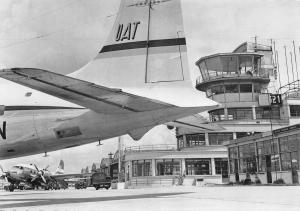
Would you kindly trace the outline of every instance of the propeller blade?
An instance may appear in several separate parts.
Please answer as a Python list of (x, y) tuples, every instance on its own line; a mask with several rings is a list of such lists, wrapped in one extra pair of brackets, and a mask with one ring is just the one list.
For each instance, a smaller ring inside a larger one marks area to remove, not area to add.
[(3, 169), (2, 165), (0, 165), (0, 170), (1, 168), (2, 173), (6, 173)]
[(38, 172), (40, 171), (36, 165), (35, 163), (34, 166)]
[(41, 177), (44, 183), (46, 183), (46, 181), (43, 175), (41, 175)]

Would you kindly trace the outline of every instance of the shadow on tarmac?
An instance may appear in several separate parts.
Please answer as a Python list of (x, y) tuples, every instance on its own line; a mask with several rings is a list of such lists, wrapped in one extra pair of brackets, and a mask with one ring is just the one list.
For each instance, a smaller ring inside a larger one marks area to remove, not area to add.
[(24, 199), (20, 198), (21, 199), (0, 199), (0, 203), (3, 202), (18, 202), (16, 203), (12, 203), (0, 205), (0, 209), (3, 208), (9, 208), (26, 207), (43, 206), (60, 204), (77, 203), (82, 203), (107, 201), (124, 200), (136, 199), (153, 198), (178, 195), (184, 194), (188, 194), (191, 192), (180, 192), (178, 193), (166, 193), (150, 194), (134, 195), (124, 196), (102, 197), (80, 198), (53, 198), (49, 199), (41, 198), (32, 198), (28, 199), (28, 198)]

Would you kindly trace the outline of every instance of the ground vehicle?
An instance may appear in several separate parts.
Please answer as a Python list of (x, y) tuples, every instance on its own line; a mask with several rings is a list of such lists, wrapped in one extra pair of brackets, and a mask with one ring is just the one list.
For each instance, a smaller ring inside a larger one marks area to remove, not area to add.
[(75, 185), (75, 189), (86, 189), (87, 188), (86, 181), (82, 180), (80, 180), (76, 182)]
[(101, 188), (104, 188), (109, 189), (111, 185), (111, 178), (104, 173), (102, 172), (99, 172), (92, 174), (91, 179), (91, 185), (97, 190)]

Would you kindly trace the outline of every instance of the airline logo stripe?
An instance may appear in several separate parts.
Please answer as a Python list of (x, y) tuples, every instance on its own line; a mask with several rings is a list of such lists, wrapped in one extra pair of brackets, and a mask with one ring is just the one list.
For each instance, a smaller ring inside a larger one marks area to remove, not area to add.
[(157, 47), (172, 46), (186, 45), (186, 39), (184, 38), (178, 38), (174, 39), (168, 39), (156, 40), (142, 41), (133, 42), (117, 44), (104, 46), (100, 52), (101, 53), (109, 52), (114, 51), (127, 50), (134, 49), (145, 48), (149, 47), (149, 48), (153, 47)]

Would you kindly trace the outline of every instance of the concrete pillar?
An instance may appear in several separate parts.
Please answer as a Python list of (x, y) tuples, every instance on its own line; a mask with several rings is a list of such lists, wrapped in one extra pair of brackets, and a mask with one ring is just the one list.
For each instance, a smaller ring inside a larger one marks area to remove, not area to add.
[(278, 161), (279, 165), (279, 171), (282, 171), (281, 157), (280, 150), (279, 142), (279, 138), (277, 138), (273, 141), (277, 143), (277, 151), (279, 155), (279, 163)]
[(187, 147), (187, 143), (186, 136), (184, 133), (183, 138), (183, 148), (186, 148)]
[(213, 158), (211, 158), (211, 165), (212, 175), (216, 175), (215, 166), (215, 159)]
[(181, 167), (182, 167), (181, 171), (181, 175), (186, 175), (186, 167), (185, 160), (183, 157), (181, 160)]
[(208, 146), (209, 146), (209, 137), (207, 132), (205, 132), (205, 145)]
[(152, 176), (156, 176), (156, 168), (155, 159), (152, 159)]
[(237, 139), (237, 133), (235, 132), (233, 132), (233, 138), (234, 140)]
[(228, 120), (228, 111), (226, 106), (224, 109), (224, 111), (225, 119)]
[(256, 110), (254, 104), (252, 107), (252, 117), (255, 121), (256, 117)]
[(259, 171), (259, 162), (258, 153), (257, 144), (258, 143), (254, 142), (255, 150), (255, 156), (256, 162), (256, 166), (257, 170), (256, 168), (257, 172), (256, 170), (257, 174)]

